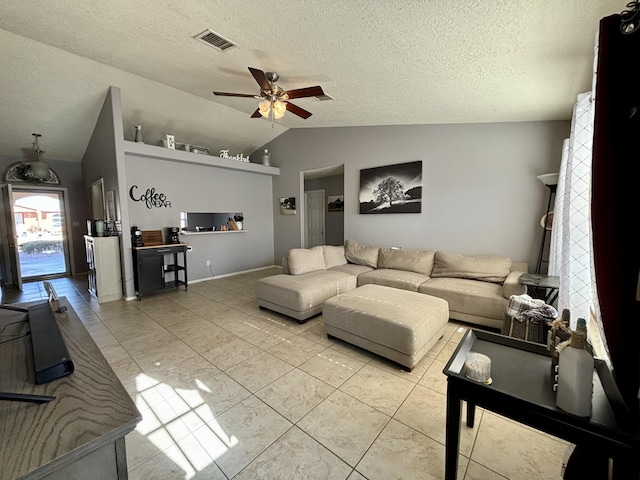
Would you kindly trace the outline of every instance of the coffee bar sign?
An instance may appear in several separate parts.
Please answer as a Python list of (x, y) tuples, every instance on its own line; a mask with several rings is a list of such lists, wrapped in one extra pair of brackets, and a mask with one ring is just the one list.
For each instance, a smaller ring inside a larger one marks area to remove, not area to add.
[(133, 185), (129, 191), (129, 195), (132, 200), (138, 202), (144, 202), (147, 208), (150, 209), (154, 207), (158, 208), (165, 207), (171, 208), (171, 202), (167, 200), (165, 193), (157, 193), (155, 187), (149, 188), (143, 193), (137, 193), (138, 185)]

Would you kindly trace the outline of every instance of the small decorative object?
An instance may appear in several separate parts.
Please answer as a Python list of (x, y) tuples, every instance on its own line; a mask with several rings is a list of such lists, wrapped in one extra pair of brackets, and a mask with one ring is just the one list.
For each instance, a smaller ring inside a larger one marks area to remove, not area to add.
[(171, 149), (175, 149), (175, 136), (173, 135), (166, 135), (164, 140), (163, 138), (163, 143), (164, 147)]
[(471, 352), (467, 354), (464, 366), (464, 372), (466, 377), (476, 382), (480, 383), (491, 384), (491, 379), (490, 375), (491, 371), (491, 359), (486, 355), (475, 352)]
[(562, 316), (551, 322), (547, 342), (548, 348), (551, 355), (551, 385), (554, 390), (557, 388), (557, 384), (559, 357), (559, 351), (569, 343), (571, 334), (570, 325), (570, 310), (565, 308), (562, 312)]
[(564, 411), (580, 417), (589, 417), (591, 413), (593, 386), (593, 377), (594, 361), (593, 357), (585, 348), (585, 336), (583, 332), (573, 331), (569, 345), (561, 350), (559, 354), (559, 364), (556, 406)]
[(296, 197), (280, 197), (280, 214), (296, 214)]
[(96, 220), (95, 224), (96, 234), (99, 237), (103, 237), (105, 232), (105, 222), (102, 220)]
[(229, 230), (234, 230), (232, 231), (239, 230), (239, 229), (235, 221), (230, 217), (229, 216), (228, 221)]
[(219, 230), (223, 231), (227, 231), (227, 225), (221, 225), (221, 229)]
[(226, 150), (220, 150), (220, 158), (222, 158), (234, 160), (244, 162), (249, 162), (250, 160), (249, 156), (245, 156), (241, 153), (234, 156), (230, 156), (229, 154), (229, 150), (228, 149)]
[(328, 196), (328, 210), (329, 212), (334, 211), (343, 211), (344, 209), (344, 199), (343, 195), (338, 195), (336, 196)]
[(189, 149), (189, 150), (192, 153), (209, 155), (209, 149), (206, 147), (191, 145), (190, 144)]
[(243, 218), (245, 218), (241, 215), (234, 215), (234, 220), (238, 230), (243, 230)]
[(135, 128), (134, 141), (137, 143), (144, 143), (143, 138), (142, 129), (142, 125), (137, 125), (133, 127)]
[(262, 151), (262, 164), (266, 166), (270, 166), (271, 164), (271, 155), (267, 148)]

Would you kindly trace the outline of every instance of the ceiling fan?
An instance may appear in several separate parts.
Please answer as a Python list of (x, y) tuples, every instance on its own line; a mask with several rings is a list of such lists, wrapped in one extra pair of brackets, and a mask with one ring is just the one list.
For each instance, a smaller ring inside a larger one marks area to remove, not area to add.
[(219, 92), (213, 91), (214, 95), (221, 96), (244, 97), (262, 100), (259, 104), (258, 108), (251, 116), (251, 118), (259, 118), (262, 116), (269, 118), (270, 113), (276, 119), (281, 118), (287, 110), (305, 120), (313, 114), (293, 104), (288, 100), (298, 98), (315, 97), (324, 95), (323, 89), (319, 86), (308, 87), (285, 91), (275, 83), (279, 78), (279, 74), (272, 72), (264, 72), (258, 69), (247, 67), (261, 88), (259, 95), (235, 93)]

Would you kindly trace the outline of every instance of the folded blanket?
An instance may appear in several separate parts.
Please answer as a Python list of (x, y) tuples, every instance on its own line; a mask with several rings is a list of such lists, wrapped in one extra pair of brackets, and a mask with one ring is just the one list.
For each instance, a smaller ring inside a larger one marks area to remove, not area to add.
[(542, 306), (525, 310), (519, 313), (515, 316), (515, 320), (521, 322), (529, 321), (536, 323), (541, 323), (545, 322), (550, 323), (558, 317), (558, 312), (553, 306), (546, 304)]
[(530, 296), (526, 294), (522, 294), (520, 295), (511, 295), (509, 301), (506, 311), (507, 315), (514, 317), (520, 313), (529, 309), (541, 307), (545, 305), (545, 301), (540, 299), (534, 299)]

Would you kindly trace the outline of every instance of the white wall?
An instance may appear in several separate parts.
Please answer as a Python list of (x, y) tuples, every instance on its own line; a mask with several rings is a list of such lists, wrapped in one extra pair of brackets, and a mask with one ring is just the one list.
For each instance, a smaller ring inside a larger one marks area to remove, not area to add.
[[(291, 248), (300, 247), (303, 207), (299, 204), (298, 215), (279, 215), (279, 197), (296, 196), (298, 203), (302, 201), (301, 171), (315, 169), (344, 163), (345, 225), (345, 239), (352, 238), (367, 244), (382, 246), (396, 245), (411, 248), (442, 249), (469, 255), (492, 254), (506, 255), (516, 260), (529, 262), (530, 269), (535, 268), (542, 232), (539, 222), (547, 205), (548, 191), (535, 177), (540, 174), (559, 171), (562, 140), (569, 135), (569, 121), (541, 122), (356, 127), (309, 129), (291, 129), (265, 146), (272, 152), (272, 164), (280, 168), (281, 175), (273, 180), (275, 263)], [(359, 215), (358, 210), (359, 174), (360, 169), (416, 161), (423, 161), (423, 191), (422, 214)]]

